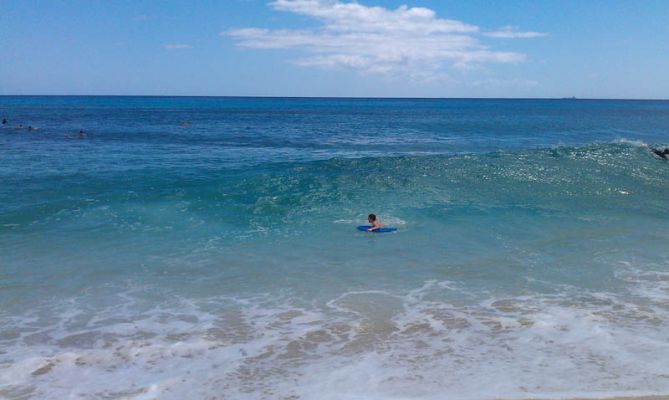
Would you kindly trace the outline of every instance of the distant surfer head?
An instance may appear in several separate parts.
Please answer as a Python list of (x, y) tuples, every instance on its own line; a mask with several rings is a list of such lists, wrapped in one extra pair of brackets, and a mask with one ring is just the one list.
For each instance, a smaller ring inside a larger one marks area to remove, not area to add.
[(369, 214), (368, 216), (368, 220), (371, 224), (372, 223), (377, 220), (377, 218), (375, 214)]
[(652, 151), (658, 156), (665, 159), (669, 159), (669, 148), (665, 148), (664, 150), (655, 149), (651, 148)]

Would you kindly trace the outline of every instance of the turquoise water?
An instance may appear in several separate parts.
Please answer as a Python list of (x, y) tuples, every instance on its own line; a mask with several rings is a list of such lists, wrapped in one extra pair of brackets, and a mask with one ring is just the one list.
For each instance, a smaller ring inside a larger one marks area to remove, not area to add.
[[(0, 398), (221, 399), (445, 399), (604, 397), (612, 395), (669, 394), (669, 229), (669, 164), (648, 149), (669, 144), (669, 102), (643, 101), (168, 98), (118, 97), (0, 97), (0, 116), (10, 120), (0, 134)], [(372, 235), (355, 230), (371, 211), (398, 232)], [(18, 123), (40, 127), (36, 132), (13, 128)], [(80, 128), (87, 137), (75, 139)]]

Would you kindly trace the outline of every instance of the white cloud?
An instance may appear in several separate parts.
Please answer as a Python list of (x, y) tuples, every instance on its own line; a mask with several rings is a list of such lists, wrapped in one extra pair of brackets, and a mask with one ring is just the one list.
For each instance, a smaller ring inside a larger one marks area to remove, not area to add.
[(380, 7), (369, 7), (356, 3), (341, 3), (337, 1), (311, 0), (277, 0), (269, 4), (277, 10), (287, 11), (324, 20), (328, 29), (345, 32), (393, 32), (430, 33), (468, 33), (478, 31), (478, 27), (465, 24), (459, 21), (436, 18), (435, 12), (427, 8), (402, 6), (395, 10), (390, 10)]
[(177, 49), (188, 49), (192, 48), (192, 46), (187, 44), (165, 44), (163, 47), (166, 49), (170, 50)]
[(366, 6), (355, 2), (346, 3), (335, 0), (276, 0), (268, 4), (274, 9), (297, 14), (316, 19), (323, 24), (318, 28), (308, 30), (247, 28), (227, 30), (222, 35), (231, 37), (239, 47), (262, 49), (295, 49), (306, 53), (304, 57), (294, 61), (297, 65), (327, 68), (349, 68), (365, 73), (391, 76), (398, 75), (413, 77), (430, 78), (443, 73), (444, 67), (467, 69), (491, 63), (516, 63), (524, 61), (526, 57), (523, 53), (491, 50), (476, 38), (480, 30), (477, 26), (454, 20), (439, 18), (434, 11), (426, 8), (402, 6), (396, 9)]
[(489, 37), (498, 38), (508, 39), (519, 38), (523, 39), (530, 38), (544, 37), (548, 35), (547, 33), (537, 32), (528, 31), (528, 32), (517, 31), (517, 27), (508, 25), (502, 27), (498, 30), (493, 32), (485, 32), (484, 35)]

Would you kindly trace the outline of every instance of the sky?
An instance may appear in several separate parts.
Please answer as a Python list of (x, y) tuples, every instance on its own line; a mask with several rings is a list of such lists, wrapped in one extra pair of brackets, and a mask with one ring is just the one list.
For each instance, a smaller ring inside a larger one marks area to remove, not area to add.
[(155, 95), (396, 97), (620, 98), (669, 99), (669, 1), (663, 0), (400, 0), (221, 0), (215, 1), (131, 0), (0, 0), (0, 95)]

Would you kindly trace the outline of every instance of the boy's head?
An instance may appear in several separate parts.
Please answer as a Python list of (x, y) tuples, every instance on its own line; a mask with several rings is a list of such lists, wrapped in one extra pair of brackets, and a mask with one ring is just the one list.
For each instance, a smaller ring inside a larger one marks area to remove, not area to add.
[(377, 219), (375, 214), (369, 214), (368, 216), (368, 220), (370, 223), (376, 221), (376, 219)]

